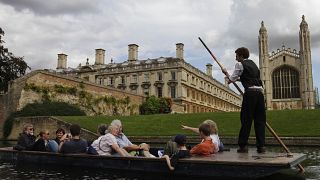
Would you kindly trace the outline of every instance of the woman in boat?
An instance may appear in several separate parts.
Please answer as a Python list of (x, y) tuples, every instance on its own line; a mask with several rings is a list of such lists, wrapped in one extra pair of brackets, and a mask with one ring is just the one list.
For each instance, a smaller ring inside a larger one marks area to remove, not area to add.
[(56, 130), (56, 138), (53, 140), (56, 141), (56, 142), (59, 146), (60, 142), (60, 141), (62, 137), (65, 133), (65, 130), (61, 128), (60, 128)]
[[(210, 136), (215, 146), (215, 153), (219, 151), (223, 151), (224, 147), (223, 143), (221, 142), (219, 137), (218, 134), (218, 127), (216, 123), (212, 120), (206, 120), (201, 124), (208, 124), (210, 127)], [(182, 129), (189, 130), (193, 131), (194, 132), (199, 134), (199, 128), (190, 127), (188, 126), (182, 125)]]
[(218, 151), (214, 148), (216, 147), (212, 141), (211, 137), (210, 136), (211, 128), (209, 124), (206, 124), (204, 123), (200, 125), (199, 130), (200, 137), (202, 138), (202, 142), (199, 144), (195, 146), (190, 150), (190, 154), (195, 155), (209, 155), (214, 153)]
[[(99, 155), (113, 155), (126, 156), (130, 156), (130, 154), (124, 149), (120, 148), (118, 144), (115, 136), (118, 134), (119, 129), (117, 126), (111, 125), (108, 128), (108, 133), (104, 135), (99, 137), (98, 139), (93, 142), (91, 146), (96, 150)], [(111, 153), (114, 152), (116, 153)]]
[(33, 146), (35, 142), (36, 137), (34, 135), (34, 129), (32, 124), (25, 124), (23, 128), (23, 132), (19, 134), (17, 145), (14, 146), (14, 149), (17, 150), (32, 150)]

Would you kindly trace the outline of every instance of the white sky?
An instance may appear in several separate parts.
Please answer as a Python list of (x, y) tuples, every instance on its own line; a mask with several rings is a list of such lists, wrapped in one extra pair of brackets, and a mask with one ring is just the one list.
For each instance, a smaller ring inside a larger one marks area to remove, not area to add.
[(204, 40), (212, 51), (231, 72), (234, 65), (234, 50), (239, 47), (244, 46), (248, 47), (251, 52), (250, 58), (258, 62), (258, 36), (261, 21), (263, 20), (268, 31), (269, 39), (269, 51), (275, 50), (284, 44), (292, 49), (299, 49), (298, 33), (301, 16), (305, 14), (311, 35), (314, 86), (320, 87), (319, 76), (316, 72), (320, 71), (320, 12), (315, 9), (320, 6), (320, 1), (316, 0), (222, 0), (159, 0), (57, 0), (53, 1), (37, 0), (0, 0), (0, 26), (5, 32), (4, 38), (6, 47), (17, 56), (24, 56), (26, 62), (34, 69), (55, 69), (57, 64), (57, 53), (64, 53), (68, 54), (68, 67), (75, 67), (80, 63), (84, 64), (88, 56), (90, 64), (94, 63), (95, 49), (102, 48), (106, 50), (106, 62), (110, 62), (111, 57), (116, 62), (122, 62), (127, 60), (127, 45), (132, 43), (139, 44), (139, 59), (175, 56), (175, 44), (180, 42), (185, 44), (185, 60), (204, 72), (206, 63), (213, 63), (213, 72), (215, 78), (223, 82), (223, 76), (216, 63), (212, 62), (211, 58), (198, 40), (199, 35)]

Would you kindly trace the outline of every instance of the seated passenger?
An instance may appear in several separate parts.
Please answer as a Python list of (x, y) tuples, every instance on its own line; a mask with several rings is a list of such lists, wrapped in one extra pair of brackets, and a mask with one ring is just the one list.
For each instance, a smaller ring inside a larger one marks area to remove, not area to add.
[(81, 129), (79, 125), (75, 124), (74, 124), (70, 126), (70, 131), (71, 135), (69, 134), (67, 134), (63, 135), (61, 139), (60, 138), (59, 152), (64, 153), (86, 153), (88, 144), (87, 145), (87, 141), (80, 138), (80, 133)]
[(34, 129), (32, 124), (25, 124), (23, 128), (23, 129), (22, 133), (20, 133), (18, 138), (17, 145), (14, 146), (13, 149), (18, 150), (32, 150), (36, 138), (33, 133), (34, 133)]
[(154, 157), (149, 151), (150, 147), (149, 145), (145, 143), (141, 143), (140, 145), (136, 145), (131, 142), (125, 135), (123, 132), (123, 127), (121, 121), (116, 119), (111, 122), (111, 125), (115, 126), (119, 128), (118, 134), (115, 135), (116, 137), (117, 142), (120, 147), (124, 149), (132, 155), (139, 155), (147, 157)]
[(54, 142), (55, 140), (58, 145), (60, 144), (60, 140), (65, 133), (65, 130), (61, 128), (60, 128), (56, 130), (56, 139), (55, 137)]
[(212, 141), (211, 137), (210, 136), (210, 125), (206, 124), (201, 124), (199, 128), (200, 137), (202, 138), (202, 142), (199, 144), (195, 146), (190, 150), (190, 154), (197, 155), (209, 155), (214, 153), (215, 151), (216, 153), (215, 147), (216, 147)]
[[(221, 142), (219, 137), (218, 134), (218, 129), (217, 125), (214, 121), (210, 120), (206, 120), (202, 123), (210, 125), (210, 131), (211, 129), (210, 136), (211, 138), (213, 143), (215, 144), (215, 151), (216, 151), (215, 153), (219, 151), (223, 151), (224, 147), (223, 143)], [(199, 129), (197, 128), (190, 127), (188, 126), (182, 125), (182, 129), (190, 130), (196, 133), (199, 133)]]
[(186, 136), (180, 134), (175, 136), (174, 141), (177, 145), (177, 151), (171, 155), (171, 159), (170, 160), (168, 155), (164, 155), (163, 158), (165, 158), (168, 166), (170, 170), (174, 170), (175, 167), (179, 159), (188, 157), (190, 156), (190, 152), (189, 151), (186, 147)]
[(39, 136), (38, 134), (38, 138), (37, 140), (33, 146), (33, 149), (31, 150), (36, 151), (48, 151), (48, 146), (47, 146), (49, 138), (49, 133), (46, 129), (45, 131), (40, 131)]
[[(98, 139), (93, 142), (91, 146), (97, 151), (99, 155), (109, 155), (116, 154), (122, 156), (130, 156), (127, 151), (119, 147), (119, 146), (117, 143), (117, 141), (115, 135), (117, 135), (119, 130), (119, 129), (117, 126), (111, 125), (108, 128), (108, 133), (104, 135), (99, 137)], [(114, 152), (116, 153), (113, 153)]]

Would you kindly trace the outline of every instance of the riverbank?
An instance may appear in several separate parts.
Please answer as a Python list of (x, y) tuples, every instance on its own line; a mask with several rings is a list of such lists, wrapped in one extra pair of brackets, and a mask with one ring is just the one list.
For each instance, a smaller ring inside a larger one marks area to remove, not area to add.
[[(240, 119), (239, 121), (240, 112), (213, 112), (211, 113), (199, 113), (177, 114), (164, 114), (150, 115), (128, 116), (96, 116), (92, 117), (86, 116), (69, 116), (57, 117), (57, 118), (69, 123), (76, 123), (90, 131), (95, 132), (98, 125), (102, 123), (109, 124), (114, 119), (120, 119), (123, 123), (125, 134), (132, 136), (171, 136), (177, 134), (195, 135), (191, 132), (180, 129), (182, 124), (190, 126), (197, 127), (202, 122), (207, 119), (212, 119), (218, 124), (219, 134), (222, 137), (237, 137), (240, 129)], [(320, 137), (320, 123), (319, 119), (320, 115), (320, 109), (314, 110), (295, 110), (273, 111), (267, 111), (267, 120), (269, 124), (276, 132), (280, 137)], [(273, 137), (268, 131), (266, 128), (266, 137)], [(254, 136), (254, 131), (252, 126), (251, 136)]]

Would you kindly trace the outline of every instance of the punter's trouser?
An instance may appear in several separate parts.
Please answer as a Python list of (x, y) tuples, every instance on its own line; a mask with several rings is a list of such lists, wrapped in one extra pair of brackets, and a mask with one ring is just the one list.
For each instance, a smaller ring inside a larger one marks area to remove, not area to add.
[(264, 97), (262, 92), (257, 90), (246, 90), (243, 96), (243, 98), (240, 117), (241, 121), (241, 127), (238, 140), (238, 144), (240, 147), (244, 147), (248, 144), (248, 140), (250, 133), (252, 122), (252, 120), (254, 120), (254, 124), (256, 139), (256, 145), (259, 149), (259, 147), (263, 147), (265, 144), (265, 131), (266, 117), (265, 106)]

